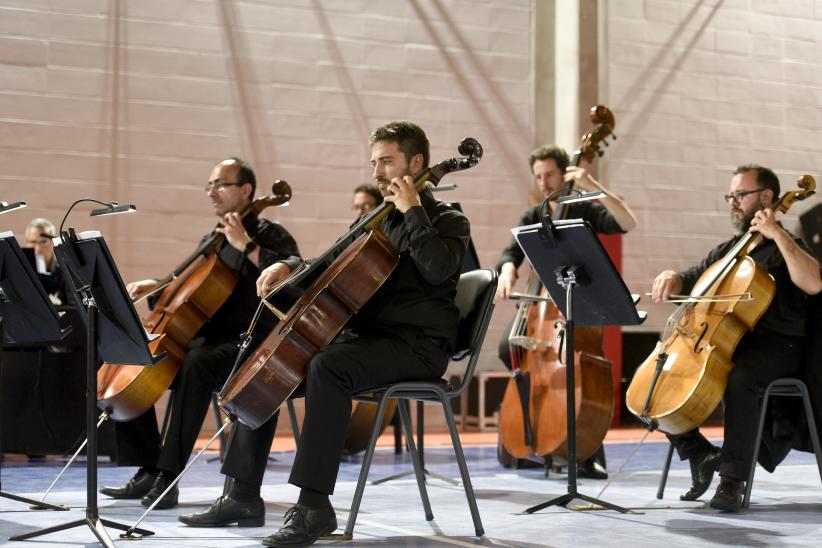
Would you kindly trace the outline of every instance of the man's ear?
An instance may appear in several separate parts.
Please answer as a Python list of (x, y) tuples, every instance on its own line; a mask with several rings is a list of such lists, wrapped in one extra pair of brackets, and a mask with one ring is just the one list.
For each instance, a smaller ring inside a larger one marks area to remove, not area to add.
[(423, 169), (423, 161), (424, 163), (423, 155), (418, 153), (412, 157), (409, 167), (410, 172), (416, 174)]

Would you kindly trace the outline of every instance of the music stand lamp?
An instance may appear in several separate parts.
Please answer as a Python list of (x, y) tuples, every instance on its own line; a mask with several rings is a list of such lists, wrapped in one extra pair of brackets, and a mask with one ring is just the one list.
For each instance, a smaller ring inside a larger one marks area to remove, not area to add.
[(537, 274), (565, 318), (566, 410), (567, 415), (568, 483), (566, 493), (525, 510), (529, 514), (552, 505), (566, 506), (575, 498), (606, 508), (627, 514), (628, 509), (579, 493), (577, 486), (574, 361), (574, 328), (577, 323), (582, 326), (639, 325), (644, 319), (644, 313), (637, 313), (634, 300), (598, 239), (587, 223), (579, 219), (554, 222), (546, 215), (541, 223), (512, 229), (514, 236)]
[[(55, 255), (63, 271), (67, 286), (79, 310), (87, 312), (83, 317), (87, 330), (87, 358), (86, 362), (87, 388), (86, 425), (88, 438), (87, 461), (87, 501), (85, 518), (13, 537), (8, 540), (23, 540), (85, 525), (90, 528), (101, 544), (108, 547), (115, 547), (103, 526), (127, 531), (129, 526), (99, 517), (97, 502), (97, 458), (96, 403), (97, 385), (96, 372), (100, 359), (107, 363), (152, 366), (164, 356), (152, 356), (148, 348), (149, 338), (142, 325), (104, 240), (98, 232), (77, 234), (70, 227), (67, 232), (61, 232), (61, 239), (55, 239)], [(154, 532), (140, 529), (139, 533), (145, 536)]]
[[(6, 344), (29, 344), (55, 342), (63, 338), (56, 311), (38, 278), (18, 244), (12, 232), (1, 232), (0, 237), (0, 383), (2, 378), (3, 349)], [(0, 489), (0, 497), (7, 498), (29, 504), (36, 509), (69, 510), (68, 507), (46, 503), (5, 492)], [(3, 481), (0, 473), (0, 487)]]

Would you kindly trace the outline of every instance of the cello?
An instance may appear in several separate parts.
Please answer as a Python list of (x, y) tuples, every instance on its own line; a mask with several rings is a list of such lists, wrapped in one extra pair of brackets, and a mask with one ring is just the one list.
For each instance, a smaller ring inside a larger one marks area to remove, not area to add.
[[(512, 376), (506, 389), (500, 411), (499, 430), (503, 446), (512, 456), (522, 459), (532, 455), (547, 459), (556, 456), (567, 460), (566, 393), (563, 335), (564, 318), (532, 270), (528, 283), (528, 294), (522, 296), (508, 337), (512, 367)], [(610, 424), (613, 411), (613, 393), (610, 362), (602, 358), (602, 329), (578, 327), (574, 329), (575, 345), (575, 395), (578, 430), (577, 459), (581, 461), (590, 457), (600, 446)], [(595, 155), (602, 156), (601, 144), (612, 134), (615, 123), (613, 115), (605, 106), (597, 105), (590, 112), (591, 121), (599, 126), (583, 136), (579, 149), (575, 151), (571, 164), (578, 167), (582, 160), (592, 161)], [(557, 195), (569, 196), (574, 191), (572, 179), (545, 202)], [(568, 211), (564, 204), (559, 204), (552, 217), (559, 219), (566, 218)]]
[[(380, 222), (395, 206), (389, 202), (385, 202), (364, 216), (326, 252), (303, 269), (299, 269), (279, 284), (262, 301), (280, 319), (280, 323), (227, 381), (217, 400), (232, 420), (238, 420), (252, 429), (256, 429), (270, 418), (305, 378), (305, 369), (312, 357), (333, 340), (351, 318), (371, 297), (388, 277), (399, 262), (399, 255), (393, 245), (378, 229)], [(465, 157), (448, 159), (422, 171), (414, 178), (414, 185), (418, 192), (428, 183), (435, 185), (448, 173), (468, 169), (477, 164), (482, 156), (482, 147), (476, 139), (467, 138), (461, 142), (458, 149)]]
[[(222, 306), (235, 288), (239, 277), (218, 257), (217, 248), (225, 238), (224, 234), (214, 231), (202, 241), (194, 253), (163, 279), (159, 281), (154, 293), (162, 291), (149, 316), (143, 319), (143, 324), (149, 334), (158, 336), (148, 345), (153, 356), (165, 353), (165, 358), (152, 367), (104, 363), (97, 371), (98, 405), (115, 421), (131, 420), (147, 412), (169, 387), (176, 376), (191, 341), (200, 329)], [(239, 213), (242, 219), (251, 213), (258, 214), (268, 207), (288, 204), (293, 192), (287, 182), (278, 179), (272, 186), (272, 195), (259, 197), (244, 207)]]
[[(761, 234), (747, 232), (722, 258), (711, 265), (698, 279), (688, 297), (671, 302), (683, 302), (669, 318), (665, 332), (652, 353), (638, 368), (626, 392), (626, 406), (652, 430), (657, 429), (672, 435), (682, 434), (700, 426), (710, 415), (722, 399), (733, 364), (731, 358), (742, 336), (752, 329), (768, 308), (775, 293), (775, 281), (748, 254), (764, 238)], [(785, 192), (771, 208), (774, 212), (786, 213), (795, 202), (815, 194), (815, 180), (809, 175), (803, 175), (796, 181), (801, 190)]]

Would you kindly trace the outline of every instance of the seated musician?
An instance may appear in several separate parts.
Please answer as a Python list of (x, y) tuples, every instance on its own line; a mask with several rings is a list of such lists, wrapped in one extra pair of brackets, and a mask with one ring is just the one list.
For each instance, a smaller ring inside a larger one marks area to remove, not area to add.
[(739, 511), (742, 503), (744, 483), (752, 462), (758, 415), (760, 390), (775, 379), (796, 374), (799, 370), (801, 341), (805, 334), (805, 303), (807, 295), (822, 292), (821, 267), (808, 251), (804, 242), (796, 238), (777, 223), (770, 208), (780, 196), (780, 185), (777, 177), (770, 169), (756, 165), (745, 165), (737, 168), (730, 182), (729, 193), (725, 195), (735, 233), (731, 239), (714, 248), (700, 264), (679, 273), (669, 270), (661, 272), (653, 282), (652, 295), (655, 302), (665, 301), (670, 295), (690, 292), (700, 275), (712, 264), (724, 256), (746, 232), (760, 233), (764, 238), (750, 253), (757, 265), (769, 273), (776, 281), (776, 292), (770, 305), (753, 329), (742, 337), (732, 357), (733, 365), (724, 395), (724, 440), (721, 450), (710, 443), (695, 429), (683, 435), (669, 437), (681, 458), (690, 460), (692, 487), (680, 499), (696, 500), (709, 488), (715, 471), (719, 471), (720, 483), (710, 503), (711, 507), (727, 511)]
[[(300, 254), (297, 245), (285, 227), (251, 213), (242, 218), (237, 213), (252, 201), (256, 187), (256, 177), (250, 166), (240, 158), (229, 158), (215, 165), (205, 186), (205, 193), (221, 223), (215, 230), (224, 234), (226, 239), (217, 248), (218, 255), (240, 278), (231, 296), (197, 334), (190, 344), (174, 384), (174, 398), (165, 442), (161, 444), (154, 409), (131, 421), (116, 423), (118, 465), (140, 466), (136, 474), (124, 487), (103, 487), (100, 493), (116, 498), (141, 498), (143, 506), (150, 506), (183, 469), (188, 461), (212, 398), (212, 392), (222, 386), (234, 365), (241, 333), (247, 328), (258, 303), (255, 283), (262, 270), (276, 261)], [(148, 279), (127, 284), (127, 290), (134, 300), (156, 289), (157, 280)], [(176, 485), (156, 507), (162, 509), (176, 506), (179, 492)]]
[(355, 188), (353, 197), (352, 210), (357, 218), (368, 213), (380, 205), (383, 201), (382, 195), (378, 186), (372, 183), (364, 183)]
[[(560, 190), (565, 182), (573, 181), (575, 186), (587, 192), (602, 191), (606, 195), (598, 203), (587, 201), (570, 204), (566, 218), (581, 218), (589, 223), (595, 232), (607, 234), (628, 232), (636, 226), (637, 221), (627, 204), (620, 198), (607, 190), (583, 168), (570, 165), (570, 158), (566, 151), (556, 146), (543, 146), (530, 153), (529, 162), (537, 186), (545, 199)], [(518, 278), (518, 269), (526, 257), (514, 238), (503, 251), (495, 269), (500, 272), (497, 299), (508, 299)], [(600, 448), (595, 455), (579, 466), (579, 476), (595, 479), (607, 479), (604, 451)], [(539, 223), (545, 212), (545, 206), (538, 204), (525, 211), (517, 226)], [(498, 356), (508, 370), (512, 369), (508, 340), (510, 323), (499, 344)], [(549, 214), (556, 210), (557, 204), (555, 196), (548, 204)]]
[(30, 222), (25, 231), (25, 246), (33, 249), (35, 256), (35, 269), (46, 291), (51, 297), (55, 304), (63, 304), (66, 300), (59, 266), (55, 257), (52, 239), (55, 237), (56, 231), (52, 222), (44, 218), (35, 218)]
[[(337, 520), (329, 499), (335, 487), (354, 392), (397, 381), (440, 377), (446, 370), (457, 331), (458, 311), (454, 301), (462, 260), (470, 237), (469, 221), (460, 213), (435, 199), (429, 188), (417, 193), (412, 179), (429, 165), (429, 143), (422, 129), (407, 121), (395, 121), (375, 129), (369, 139), (374, 179), (385, 199), (397, 207), (381, 222), (381, 230), (400, 251), (399, 264), (370, 301), (352, 319), (345, 331), (310, 360), (304, 384), (305, 419), (289, 482), (301, 488), (297, 504), (288, 511), (282, 528), (262, 541), (267, 546), (306, 546), (337, 529)], [(195, 526), (220, 526), (232, 523), (263, 524), (265, 513), (259, 493), (273, 428), (265, 424), (255, 431), (238, 426), (222, 469), (231, 478), (229, 490), (205, 512), (179, 517), (184, 523)], [(290, 259), (267, 268), (258, 281), (258, 293), (264, 296), (271, 285), (285, 277), (300, 263)]]

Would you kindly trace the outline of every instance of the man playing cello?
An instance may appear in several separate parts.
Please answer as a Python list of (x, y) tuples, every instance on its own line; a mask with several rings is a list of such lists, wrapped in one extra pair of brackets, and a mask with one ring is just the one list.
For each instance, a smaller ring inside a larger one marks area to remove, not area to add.
[[(397, 381), (440, 377), (448, 365), (458, 322), (458, 311), (454, 302), (463, 257), (469, 240), (469, 221), (459, 212), (436, 200), (428, 187), (418, 194), (412, 180), (429, 165), (429, 143), (422, 129), (408, 121), (395, 121), (375, 129), (370, 137), (372, 174), (386, 201), (396, 206), (381, 222), (380, 229), (399, 251), (399, 264), (368, 303), (351, 319), (345, 331), (310, 360), (302, 386), (305, 397), (305, 421), (289, 482), (301, 488), (298, 501), (287, 513), (283, 528), (262, 540), (266, 546), (306, 546), (337, 529), (336, 515), (329, 499), (335, 487), (354, 392)], [(273, 431), (266, 423), (253, 432), (239, 424), (222, 469), (234, 486), (205, 512), (178, 518), (191, 526), (221, 526), (255, 517), (262, 523), (265, 511), (258, 494)], [(284, 278), (299, 264), (298, 260), (287, 260), (267, 268), (258, 281), (258, 295), (265, 296), (271, 285)], [(238, 443), (244, 434), (243, 446)]]
[(803, 241), (793, 236), (775, 221), (771, 207), (780, 196), (779, 178), (770, 169), (756, 165), (745, 165), (737, 168), (730, 182), (729, 193), (725, 195), (735, 232), (735, 236), (713, 249), (701, 263), (679, 273), (669, 270), (661, 272), (653, 281), (652, 296), (655, 302), (665, 301), (672, 295), (690, 292), (700, 275), (711, 265), (722, 258), (745, 233), (759, 233), (765, 238), (749, 253), (753, 260), (775, 280), (776, 290), (770, 305), (751, 331), (742, 336), (732, 358), (734, 366), (730, 372), (724, 396), (724, 441), (721, 450), (710, 443), (695, 429), (679, 436), (669, 436), (681, 459), (690, 461), (692, 485), (689, 491), (680, 497), (684, 500), (696, 500), (709, 488), (715, 471), (719, 471), (721, 480), (709, 506), (726, 511), (738, 511), (742, 505), (743, 484), (752, 463), (758, 411), (761, 389), (775, 379), (796, 374), (800, 366), (800, 351), (802, 339), (805, 335), (805, 303), (807, 296), (822, 292), (822, 278), (819, 264), (808, 251)]
[[(140, 466), (134, 477), (123, 487), (103, 487), (100, 492), (111, 497), (127, 499), (141, 498), (143, 506), (150, 506), (185, 467), (210, 404), (213, 391), (221, 387), (232, 369), (238, 350), (239, 336), (246, 328), (258, 302), (255, 282), (262, 270), (276, 261), (299, 254), (296, 242), (284, 227), (252, 213), (241, 219), (238, 212), (251, 203), (256, 189), (256, 177), (250, 166), (238, 158), (229, 158), (215, 165), (204, 189), (221, 224), (216, 230), (225, 235), (225, 240), (217, 249), (218, 257), (240, 276), (233, 293), (217, 312), (200, 330), (191, 343), (172, 387), (175, 391), (169, 424), (165, 440), (161, 443), (153, 408), (135, 420), (115, 423), (118, 449), (118, 464)], [(155, 289), (159, 283), (155, 280), (149, 279), (127, 284), (129, 295), (135, 300)], [(156, 506), (161, 509), (177, 506), (178, 492), (176, 486)]]

